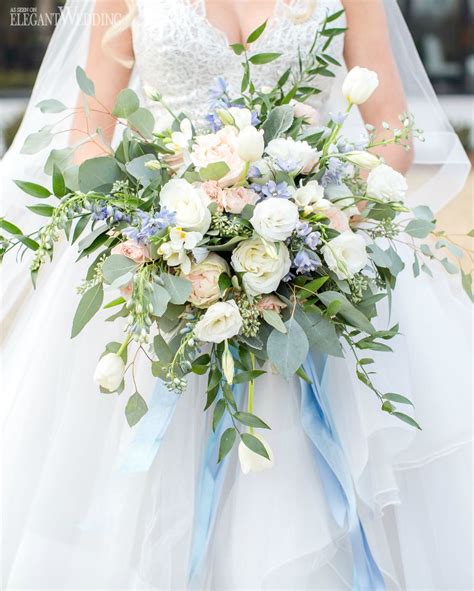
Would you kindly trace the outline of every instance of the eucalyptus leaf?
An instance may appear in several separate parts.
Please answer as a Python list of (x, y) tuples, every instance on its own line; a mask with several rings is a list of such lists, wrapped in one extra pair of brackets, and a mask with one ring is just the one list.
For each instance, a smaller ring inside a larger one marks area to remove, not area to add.
[(153, 285), (152, 299), (153, 313), (156, 316), (161, 317), (165, 312), (167, 308), (168, 304), (170, 300), (170, 296), (166, 289), (159, 285), (155, 283)]
[(212, 180), (219, 180), (225, 176), (229, 172), (230, 168), (226, 163), (221, 161), (222, 162), (218, 162), (212, 163), (203, 168), (199, 169), (199, 175), (203, 181)]
[(95, 96), (95, 89), (93, 81), (89, 79), (84, 70), (79, 66), (77, 66), (76, 71), (76, 79), (80, 88), (86, 95), (91, 96)]
[(147, 138), (152, 138), (153, 131), (155, 126), (155, 120), (153, 114), (148, 110), (144, 108), (139, 108), (127, 117), (129, 125), (144, 137)]
[(338, 313), (341, 316), (350, 324), (369, 334), (373, 333), (375, 330), (370, 322), (363, 313), (356, 309), (347, 299), (342, 293), (329, 291), (319, 294), (320, 299), (327, 307), (334, 301), (338, 301), (341, 303), (341, 307)]
[(422, 219), (414, 219), (409, 222), (405, 228), (405, 232), (411, 236), (417, 238), (424, 238), (428, 236), (435, 228), (435, 222)]
[(106, 283), (111, 284), (124, 275), (132, 272), (137, 268), (137, 264), (131, 259), (119, 254), (113, 254), (107, 258), (102, 265), (102, 273)]
[(289, 128), (293, 122), (294, 116), (294, 111), (292, 106), (288, 105), (282, 105), (273, 108), (268, 115), (267, 120), (263, 123), (265, 145), (267, 144), (273, 139), (278, 137)]
[(65, 168), (68, 167), (72, 160), (72, 157), (74, 153), (74, 147), (66, 147), (68, 148), (56, 149), (52, 149), (46, 161), (44, 168), (44, 172), (48, 175), (52, 175), (54, 166), (55, 165), (64, 173)]
[(150, 182), (158, 177), (159, 173), (158, 171), (146, 167), (145, 164), (150, 161), (156, 161), (155, 155), (150, 154), (145, 154), (138, 157), (125, 164), (125, 167), (128, 173), (138, 180), (144, 187), (150, 184)]
[(143, 416), (147, 413), (148, 409), (147, 405), (145, 401), (141, 395), (136, 391), (129, 399), (126, 405), (125, 409), (125, 413), (127, 421), (130, 427), (132, 427), (140, 421)]
[(167, 364), (171, 362), (173, 357), (172, 351), (169, 346), (161, 335), (156, 335), (153, 341), (153, 345), (154, 351), (157, 357), (163, 364)]
[(183, 304), (187, 301), (192, 289), (192, 283), (187, 279), (166, 273), (161, 275), (164, 285), (164, 287), (169, 294), (171, 303), (176, 304)]
[(262, 313), (265, 321), (271, 326), (277, 330), (282, 333), (287, 333), (287, 329), (279, 313), (273, 310), (266, 310), (264, 309)]
[(322, 315), (320, 311), (316, 308), (311, 308), (310, 310), (306, 310), (300, 306), (296, 306), (295, 311), (295, 317), (305, 332), (311, 347), (320, 352), (328, 354), (337, 357), (343, 357), (343, 351), (333, 323)]
[(267, 352), (270, 360), (276, 367), (281, 375), (287, 379), (292, 377), (305, 360), (309, 349), (309, 345), (307, 337), (304, 331), (293, 316), (285, 322), (287, 333), (285, 334), (275, 329), (271, 333), (267, 342)]
[(51, 142), (53, 138), (53, 134), (51, 132), (51, 126), (46, 126), (41, 130), (32, 134), (28, 135), (19, 153), (31, 155), (35, 154), (48, 146)]
[(427, 221), (434, 221), (434, 215), (432, 211), (428, 206), (423, 205), (415, 207), (412, 211), (416, 217), (416, 218), (421, 219)]
[(103, 157), (97, 157), (86, 160), (79, 166), (79, 187), (81, 191), (85, 193), (100, 189), (110, 188), (115, 181), (120, 179), (123, 175), (116, 161), (112, 157), (107, 156)]
[(67, 108), (61, 101), (54, 99), (47, 99), (39, 102), (36, 106), (43, 113), (58, 113), (63, 111)]
[(112, 113), (114, 116), (122, 118), (127, 118), (133, 113), (137, 111), (140, 105), (138, 97), (134, 91), (128, 88), (122, 90), (118, 93)]
[(99, 283), (88, 290), (83, 294), (75, 314), (72, 327), (71, 338), (73, 338), (79, 334), (85, 326), (100, 309), (102, 305), (104, 293), (102, 284)]

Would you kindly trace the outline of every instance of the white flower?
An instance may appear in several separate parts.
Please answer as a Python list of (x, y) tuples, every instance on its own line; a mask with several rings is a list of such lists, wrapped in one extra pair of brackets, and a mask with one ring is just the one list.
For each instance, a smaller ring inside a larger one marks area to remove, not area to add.
[(235, 369), (233, 357), (230, 351), (227, 340), (226, 340), (221, 362), (222, 364), (222, 370), (227, 382), (232, 385), (234, 377), (234, 373)]
[(239, 132), (237, 143), (237, 149), (239, 157), (246, 162), (253, 162), (260, 159), (264, 150), (264, 145), (263, 130), (258, 130), (254, 127), (249, 125)]
[(300, 209), (304, 209), (309, 213), (316, 211), (325, 211), (331, 207), (331, 202), (324, 198), (324, 188), (316, 181), (314, 180), (309, 182), (305, 185), (298, 188), (292, 196), (296, 204)]
[(344, 154), (348, 161), (362, 168), (366, 169), (371, 170), (380, 165), (380, 160), (377, 156), (366, 151), (354, 151)]
[(293, 173), (301, 172), (303, 174), (307, 174), (312, 170), (319, 160), (319, 153), (312, 149), (310, 145), (305, 141), (296, 141), (289, 137), (287, 138), (279, 138), (271, 140), (267, 146), (265, 152), (275, 161), (281, 161), (287, 163), (295, 162), (295, 167)]
[(231, 115), (232, 121), (231, 119), (230, 123), (236, 126), (240, 131), (247, 127), (251, 126), (252, 114), (250, 110), (246, 108), (231, 107), (226, 111)]
[(245, 475), (251, 472), (259, 472), (272, 467), (274, 463), (273, 453), (267, 441), (260, 435), (254, 433), (254, 435), (264, 446), (270, 459), (268, 459), (254, 452), (250, 449), (241, 441), (238, 448), (238, 455), (242, 471)]
[(260, 184), (264, 184), (273, 177), (272, 171), (265, 159), (260, 159), (257, 161), (252, 163), (252, 166), (258, 169), (260, 176), (256, 177), (249, 177), (256, 182)]
[(336, 274), (339, 279), (349, 279), (364, 268), (368, 261), (368, 256), (366, 250), (366, 244), (363, 238), (351, 231), (346, 231), (329, 241), (322, 249), (322, 253), (329, 268)]
[(119, 387), (122, 381), (125, 369), (125, 365), (123, 359), (115, 353), (106, 353), (99, 361), (96, 367), (93, 378), (95, 383), (104, 389), (110, 392), (116, 391)]
[(293, 202), (285, 199), (272, 197), (259, 202), (255, 207), (250, 222), (258, 234), (267, 240), (272, 241), (283, 241), (291, 235), (299, 220), (298, 208)]
[(192, 290), (188, 300), (192, 304), (197, 307), (206, 307), (220, 299), (221, 295), (218, 281), (221, 274), (224, 273), (230, 274), (230, 270), (227, 261), (215, 253), (211, 253), (201, 262), (197, 262), (190, 267), (186, 277), (192, 284)]
[(159, 114), (156, 119), (154, 130), (155, 133), (162, 133), (165, 131), (170, 130), (174, 121), (174, 118), (169, 112), (165, 111)]
[(342, 88), (343, 95), (350, 103), (358, 105), (364, 103), (372, 94), (379, 85), (379, 81), (377, 73), (368, 69), (356, 66), (347, 73)]
[(367, 181), (367, 195), (377, 198), (387, 202), (396, 201), (403, 201), (405, 197), (408, 187), (407, 182), (404, 176), (386, 164), (381, 164), (370, 172)]
[(162, 244), (158, 250), (158, 254), (164, 258), (169, 266), (180, 266), (182, 271), (186, 274), (190, 272), (191, 266), (191, 261), (186, 252), (195, 249), (198, 243), (202, 240), (203, 236), (200, 232), (186, 232), (179, 227), (175, 227), (170, 230), (169, 235), (170, 240)]
[(209, 228), (211, 221), (211, 214), (206, 204), (208, 199), (204, 192), (192, 185), (184, 179), (172, 179), (163, 186), (160, 195), (160, 200), (161, 206), (166, 208), (171, 211), (176, 212), (176, 224), (186, 230), (193, 230), (204, 234)]
[(241, 242), (233, 252), (231, 259), (231, 263), (236, 272), (243, 272), (243, 284), (245, 289), (248, 294), (253, 296), (263, 294), (270, 293), (276, 290), (281, 280), (289, 271), (291, 263), (287, 247), (284, 243), (275, 244), (266, 242), (260, 238), (255, 238)]
[(237, 305), (234, 300), (224, 302), (218, 302), (209, 307), (206, 312), (197, 323), (194, 330), (195, 337), (202, 341), (216, 343), (220, 343), (237, 335), (242, 327), (243, 322)]

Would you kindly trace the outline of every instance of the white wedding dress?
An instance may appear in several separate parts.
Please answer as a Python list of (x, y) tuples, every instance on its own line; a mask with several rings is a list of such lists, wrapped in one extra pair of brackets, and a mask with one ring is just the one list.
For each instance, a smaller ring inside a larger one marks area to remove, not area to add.
[[(101, 314), (73, 341), (68, 336), (78, 297), (75, 290), (88, 263), (74, 264), (75, 251), (62, 245), (40, 277), (37, 293), (31, 292), (26, 264), (20, 274), (7, 260), (3, 283), (3, 405), (5, 412), (3, 464), (3, 589), (186, 590), (197, 480), (209, 429), (209, 415), (202, 412), (206, 392), (203, 378), (191, 377), (155, 460), (148, 471), (126, 472), (120, 464), (134, 434), (124, 419), (125, 395), (101, 395), (92, 382), (93, 369), (106, 342), (121, 338), (120, 328), (104, 322)], [(471, 587), (470, 528), (470, 352), (469, 306), (466, 299), (441, 272), (434, 280), (426, 276), (413, 281), (410, 268), (401, 275), (390, 322), (400, 321), (402, 335), (396, 339), (395, 353), (377, 355), (380, 388), (409, 395), (415, 401), (415, 416), (424, 428), (420, 433), (382, 412), (376, 400), (355, 378), (353, 359), (329, 359), (325, 377), (325, 388), (359, 499), (359, 511), (375, 559), (389, 589), (465, 591)], [(334, 590), (351, 589), (352, 561), (345, 528), (337, 526), (331, 515), (311, 445), (301, 426), (299, 383), (270, 374), (257, 382), (255, 412), (273, 427), (267, 437), (276, 458), (273, 469), (244, 477), (232, 452), (204, 566), (202, 588), (211, 590), (240, 589)], [(136, 69), (141, 82), (158, 88), (172, 108), (200, 118), (207, 110), (208, 90), (222, 73), (236, 92), (240, 79), (239, 58), (228, 49), (226, 37), (206, 19), (203, 1), (170, 0), (140, 1), (133, 29)], [(327, 10), (340, 9), (339, 0), (318, 0), (309, 18), (300, 23), (293, 12), (280, 0), (266, 31), (257, 43), (258, 50), (283, 52), (283, 59), (255, 70), (255, 85), (270, 85), (296, 58), (296, 46), (307, 47)], [(142, 394), (150, 396), (155, 385), (144, 362), (138, 374)], [(330, 95), (332, 79), (326, 78), (314, 104), (323, 113)], [(343, 39), (340, 35), (330, 49), (334, 58), (342, 59)], [(20, 205), (7, 202), (7, 209), (21, 217)], [(20, 225), (38, 224), (23, 218)]]

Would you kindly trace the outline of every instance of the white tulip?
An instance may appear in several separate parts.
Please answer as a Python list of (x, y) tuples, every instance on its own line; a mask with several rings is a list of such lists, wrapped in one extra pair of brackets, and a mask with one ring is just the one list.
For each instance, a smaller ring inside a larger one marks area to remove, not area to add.
[(264, 150), (264, 145), (263, 130), (258, 130), (252, 126), (248, 126), (239, 132), (237, 143), (237, 151), (240, 158), (247, 162), (254, 162), (260, 159)]
[(231, 115), (232, 121), (229, 123), (236, 126), (240, 131), (247, 127), (251, 126), (252, 114), (250, 110), (246, 108), (231, 107), (226, 111)]
[(100, 359), (96, 367), (93, 378), (94, 382), (104, 389), (110, 392), (116, 391), (119, 387), (122, 381), (125, 369), (125, 365), (123, 359), (115, 353), (107, 353)]
[(349, 230), (342, 233), (328, 242), (322, 249), (322, 253), (329, 268), (336, 274), (339, 279), (349, 279), (364, 268), (368, 261), (368, 256), (366, 250), (366, 244), (363, 238), (359, 235)]
[(283, 241), (291, 235), (295, 228), (299, 220), (298, 208), (293, 202), (285, 199), (275, 197), (271, 197), (259, 202), (254, 208), (253, 215), (250, 221), (256, 232), (265, 239), (271, 241)]
[(372, 197), (388, 202), (397, 201), (403, 201), (405, 197), (408, 187), (407, 182), (404, 176), (386, 164), (381, 164), (370, 172), (367, 181), (367, 194)]
[(210, 306), (195, 326), (194, 333), (197, 339), (207, 342), (220, 343), (237, 335), (242, 327), (243, 321), (237, 305), (233, 299), (226, 302), (218, 302)]
[(273, 453), (267, 441), (260, 435), (254, 434), (255, 437), (259, 439), (264, 446), (270, 459), (268, 459), (254, 452), (250, 449), (241, 441), (238, 448), (238, 455), (242, 471), (245, 475), (251, 472), (259, 472), (272, 467), (274, 463)]
[(357, 166), (365, 169), (372, 170), (376, 167), (380, 165), (380, 160), (377, 156), (366, 151), (355, 151), (344, 154), (348, 161)]
[(363, 103), (368, 100), (368, 99), (379, 85), (379, 81), (377, 73), (368, 69), (356, 66), (347, 73), (342, 88), (343, 95), (350, 103), (358, 105)]
[(245, 290), (248, 294), (253, 296), (270, 293), (276, 290), (281, 280), (289, 271), (291, 264), (288, 249), (284, 243), (275, 244), (266, 242), (260, 238), (256, 238), (243, 241), (234, 249), (231, 259), (231, 264), (236, 271), (244, 273), (242, 279)]
[(209, 228), (211, 221), (211, 215), (207, 206), (208, 196), (200, 189), (195, 187), (184, 179), (172, 179), (163, 186), (160, 195), (160, 200), (161, 206), (176, 213), (176, 224), (186, 230), (192, 231), (193, 230), (205, 234)]

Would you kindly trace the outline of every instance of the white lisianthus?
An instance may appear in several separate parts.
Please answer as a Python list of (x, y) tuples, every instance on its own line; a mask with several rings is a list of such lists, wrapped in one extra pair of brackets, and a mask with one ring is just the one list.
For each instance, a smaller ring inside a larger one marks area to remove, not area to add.
[(325, 211), (331, 207), (331, 202), (324, 198), (324, 188), (316, 181), (314, 180), (309, 182), (305, 185), (298, 188), (292, 196), (298, 208), (313, 211)]
[(299, 220), (298, 208), (293, 202), (282, 198), (272, 197), (259, 202), (255, 207), (250, 221), (256, 232), (265, 239), (271, 241), (283, 241), (291, 235), (295, 228)]
[(176, 224), (186, 230), (199, 232), (203, 234), (208, 230), (211, 222), (211, 215), (207, 205), (208, 197), (203, 191), (192, 185), (184, 179), (172, 179), (163, 186), (160, 195), (161, 206), (176, 213)]
[(220, 275), (224, 273), (230, 274), (230, 270), (226, 260), (215, 253), (210, 253), (203, 261), (192, 265), (185, 277), (192, 283), (192, 290), (188, 300), (193, 306), (204, 308), (219, 300), (221, 296), (220, 288), (218, 283)]
[(254, 435), (262, 444), (265, 448), (270, 459), (268, 459), (256, 453), (250, 449), (241, 441), (238, 448), (238, 454), (239, 460), (243, 474), (247, 474), (251, 472), (259, 472), (272, 467), (274, 463), (273, 453), (267, 441), (260, 435), (254, 433)]
[(119, 387), (122, 381), (125, 369), (125, 365), (123, 359), (117, 353), (108, 353), (102, 356), (97, 365), (93, 376), (94, 382), (104, 389), (110, 392), (116, 391)]
[(254, 127), (249, 125), (240, 131), (237, 141), (237, 149), (239, 157), (246, 162), (254, 162), (260, 159), (264, 150), (264, 145), (263, 130), (258, 130)]
[(230, 300), (226, 302), (218, 302), (209, 307), (205, 313), (197, 323), (194, 330), (196, 338), (205, 342), (220, 343), (237, 335), (242, 327), (243, 321), (235, 300)]
[(295, 167), (292, 172), (295, 174), (299, 172), (303, 174), (308, 174), (312, 170), (319, 160), (319, 153), (312, 148), (306, 141), (297, 141), (289, 137), (287, 138), (279, 138), (271, 140), (267, 146), (265, 151), (275, 162), (279, 161), (287, 163), (295, 163)]
[(339, 279), (349, 279), (364, 268), (368, 261), (368, 256), (366, 250), (366, 244), (363, 238), (359, 235), (351, 231), (345, 231), (325, 244), (322, 249), (322, 253), (329, 268), (336, 274)]
[(162, 133), (171, 129), (172, 125), (174, 121), (174, 118), (169, 112), (165, 111), (157, 116), (154, 129), (154, 133)]
[(376, 167), (380, 165), (380, 160), (377, 156), (366, 151), (355, 151), (344, 154), (348, 161), (357, 166), (365, 169), (372, 170)]
[(236, 126), (240, 131), (247, 127), (251, 125), (252, 118), (252, 114), (250, 110), (246, 108), (230, 107), (227, 111), (231, 117), (231, 122), (225, 121), (224, 124), (232, 124)]
[(347, 101), (353, 104), (359, 105), (368, 100), (368, 99), (379, 85), (379, 81), (377, 73), (368, 69), (356, 66), (347, 73), (342, 86), (342, 92)]
[(398, 201), (403, 201), (405, 197), (408, 187), (405, 177), (397, 171), (385, 164), (381, 164), (370, 172), (367, 181), (367, 195), (377, 198), (387, 202)]
[(284, 243), (275, 244), (266, 242), (260, 238), (255, 238), (241, 242), (233, 252), (231, 260), (231, 264), (236, 271), (243, 273), (243, 284), (245, 289), (248, 294), (253, 296), (270, 293), (276, 290), (282, 278), (286, 276), (289, 271), (291, 264), (288, 249)]
[(175, 227), (170, 230), (169, 235), (170, 240), (162, 244), (158, 250), (158, 254), (164, 258), (169, 266), (180, 266), (182, 272), (186, 274), (190, 272), (191, 266), (191, 261), (186, 251), (192, 251), (202, 239), (203, 235), (199, 232), (186, 232), (179, 227)]

